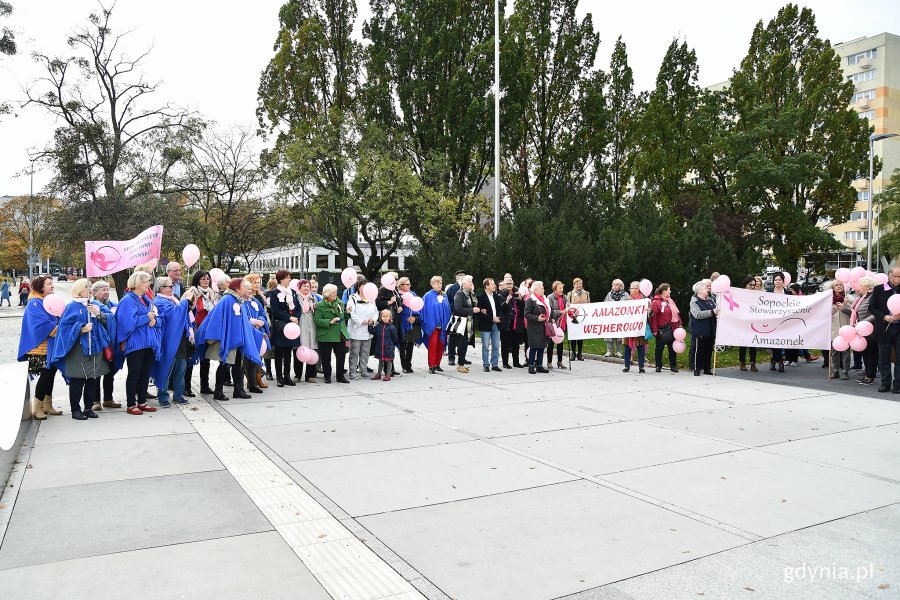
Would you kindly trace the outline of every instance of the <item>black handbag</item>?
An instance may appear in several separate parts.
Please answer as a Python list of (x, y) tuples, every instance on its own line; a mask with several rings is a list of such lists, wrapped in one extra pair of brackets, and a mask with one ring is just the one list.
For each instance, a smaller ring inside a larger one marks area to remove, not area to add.
[(658, 328), (659, 343), (664, 344), (669, 344), (675, 341), (674, 335), (674, 331), (671, 324), (667, 324)]
[(274, 321), (272, 324), (272, 333), (275, 335), (283, 335), (284, 329), (288, 322), (280, 321)]

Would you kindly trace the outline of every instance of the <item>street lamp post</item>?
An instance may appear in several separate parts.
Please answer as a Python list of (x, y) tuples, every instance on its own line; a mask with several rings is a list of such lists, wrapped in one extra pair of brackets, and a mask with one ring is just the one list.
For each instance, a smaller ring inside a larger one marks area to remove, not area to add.
[(881, 133), (879, 134), (873, 134), (869, 136), (870, 147), (869, 150), (870, 166), (869, 177), (869, 189), (867, 235), (867, 270), (871, 270), (872, 262), (872, 247), (873, 229), (872, 224), (874, 213), (873, 209), (874, 205), (874, 142), (894, 137), (898, 135), (894, 133)]
[(499, 0), (495, 0), (494, 5), (495, 18), (494, 27), (495, 38), (494, 47), (494, 75), (495, 79), (494, 84), (494, 150), (495, 154), (494, 159), (495, 182), (494, 197), (494, 240), (499, 236), (500, 202), (500, 90), (500, 27)]

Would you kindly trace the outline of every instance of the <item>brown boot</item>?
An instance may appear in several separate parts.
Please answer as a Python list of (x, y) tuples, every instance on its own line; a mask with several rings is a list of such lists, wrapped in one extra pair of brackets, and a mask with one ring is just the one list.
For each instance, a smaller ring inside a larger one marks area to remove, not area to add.
[(751, 363), (750, 368), (751, 372), (759, 372), (755, 363)]
[(744, 371), (745, 372), (748, 370), (746, 364), (747, 363), (741, 362), (740, 365), (740, 371)]
[(63, 414), (62, 411), (57, 410), (53, 407), (51, 395), (45, 395), (43, 401), (43, 412), (47, 415), (51, 415), (58, 416)]
[(267, 388), (268, 386), (263, 380), (261, 370), (257, 369), (256, 374), (256, 387), (261, 388)]
[(121, 403), (110, 400), (104, 400), (101, 405), (105, 408), (121, 408)]
[(47, 417), (43, 411), (43, 401), (35, 398), (33, 401), (33, 418), (36, 420), (45, 420)]

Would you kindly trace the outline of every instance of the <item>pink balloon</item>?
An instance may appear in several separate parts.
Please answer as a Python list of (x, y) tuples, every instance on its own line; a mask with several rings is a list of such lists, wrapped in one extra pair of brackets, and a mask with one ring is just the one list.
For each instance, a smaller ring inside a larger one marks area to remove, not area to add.
[(866, 270), (864, 274), (864, 277), (869, 277), (869, 278), (873, 277), (874, 274), (871, 271), (867, 270)]
[(264, 355), (267, 349), (267, 343), (265, 339), (264, 338), (261, 342), (260, 352), (260, 356)]
[(369, 302), (373, 302), (376, 300), (378, 293), (378, 287), (374, 283), (368, 282), (363, 286), (362, 290), (362, 294), (365, 299)]
[(297, 279), (291, 279), (289, 283), (289, 289), (296, 291), (299, 293), (298, 284), (299, 286), (299, 280)]
[(727, 290), (731, 285), (731, 281), (729, 276), (723, 274), (718, 277), (711, 285), (711, 291), (715, 293), (721, 293)]
[(652, 295), (653, 287), (652, 283), (648, 280), (644, 279), (639, 282), (639, 289), (642, 294), (646, 296)]
[(856, 329), (851, 325), (845, 325), (839, 328), (839, 336), (849, 342), (857, 335)]
[(350, 288), (356, 283), (357, 279), (357, 274), (355, 270), (351, 267), (347, 267), (342, 271), (341, 276), (341, 280), (343, 284), (346, 288)]
[(835, 274), (835, 278), (839, 281), (846, 284), (851, 280), (851, 276), (850, 269), (846, 268), (838, 268)]
[(687, 334), (684, 328), (678, 327), (680, 328), (675, 329), (673, 333), (676, 341), (682, 341), (686, 339)]
[(402, 294), (403, 305), (409, 307), (411, 300), (416, 296), (410, 291), (409, 291)]
[(849, 344), (850, 348), (857, 352), (861, 352), (865, 350), (867, 346), (867, 341), (864, 337), (857, 336), (851, 340)]
[(851, 269), (850, 273), (852, 279), (859, 279), (865, 275), (865, 270), (862, 266), (858, 266)]
[(305, 362), (307, 364), (315, 364), (319, 361), (319, 356), (316, 350), (311, 349), (307, 349), (306, 356), (306, 360), (301, 362)]
[(677, 340), (673, 342), (673, 348), (676, 353), (683, 353), (686, 349), (686, 345), (684, 341), (675, 339)]
[(387, 273), (381, 276), (381, 286), (391, 291), (395, 291), (397, 281), (392, 274)]
[(297, 359), (301, 362), (306, 363), (308, 353), (309, 349), (304, 346), (299, 346), (295, 351), (295, 355)]
[(887, 301), (887, 306), (892, 315), (900, 314), (900, 295), (895, 294), (889, 297)]
[(784, 273), (783, 271), (783, 283), (786, 288), (789, 285), (791, 281), (791, 277), (790, 273), (785, 271)]
[(529, 291), (527, 287), (523, 284), (519, 289), (519, 295), (524, 298), (525, 297), (529, 294)]
[(885, 273), (878, 273), (874, 275), (874, 277), (879, 284), (882, 285), (886, 284), (888, 281), (888, 275)]
[(420, 297), (414, 296), (410, 302), (409, 307), (412, 311), (421, 311), (424, 307), (424, 299)]
[(286, 338), (290, 340), (297, 339), (300, 335), (301, 331), (299, 325), (295, 323), (291, 322), (284, 326), (283, 332)]
[(214, 268), (209, 271), (211, 282), (214, 288), (217, 288), (218, 283), (225, 275), (224, 271), (219, 268)]
[(564, 339), (564, 336), (555, 336), (551, 338), (551, 341), (555, 344), (559, 344), (563, 343)]
[(182, 254), (182, 257), (184, 262), (187, 267), (191, 267), (196, 264), (199, 259), (201, 255), (200, 250), (195, 244), (189, 244), (184, 247)]
[(849, 342), (842, 337), (838, 336), (832, 342), (832, 348), (837, 351), (842, 352), (848, 350), (850, 346)]
[(855, 328), (857, 333), (862, 337), (866, 337), (870, 335), (874, 332), (874, 326), (871, 322), (867, 321), (861, 321), (857, 323)]
[(43, 298), (43, 308), (49, 313), (54, 316), (59, 317), (63, 314), (64, 308), (64, 302), (62, 298), (55, 294), (49, 294)]
[(152, 271), (153, 270), (155, 269), (158, 264), (158, 259), (156, 258), (151, 258), (151, 259), (147, 261), (144, 265), (145, 266)]

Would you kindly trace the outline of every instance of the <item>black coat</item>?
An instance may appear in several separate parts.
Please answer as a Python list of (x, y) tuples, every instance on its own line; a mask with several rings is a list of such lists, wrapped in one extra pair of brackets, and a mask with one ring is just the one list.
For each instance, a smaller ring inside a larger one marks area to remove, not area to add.
[(873, 290), (871, 299), (868, 305), (868, 310), (875, 318), (875, 333), (876, 337), (881, 335), (888, 327), (896, 329), (900, 327), (900, 323), (889, 324), (884, 321), (884, 317), (890, 315), (891, 313), (887, 306), (887, 301), (892, 295), (900, 293), (900, 286), (886, 290), (884, 289), (884, 285), (878, 284)]
[(461, 289), (459, 283), (455, 283), (447, 287), (445, 291), (446, 295), (451, 307), (451, 311), (453, 310), (455, 298), (456, 293)]
[(290, 317), (295, 317), (299, 320), (302, 313), (299, 296), (295, 291), (289, 290), (293, 297), (294, 308), (292, 312), (286, 300), (283, 301), (278, 299), (279, 289), (275, 288), (267, 293), (269, 300), (269, 312), (272, 318), (272, 322), (270, 326), (270, 333), (271, 343), (273, 347), (292, 348), (300, 347), (300, 338), (292, 340), (285, 337), (283, 333), (283, 328), (286, 323), (290, 322)]
[(477, 296), (477, 305), (480, 311), (476, 316), (478, 324), (479, 331), (490, 332), (494, 324), (493, 319), (495, 316), (500, 317), (502, 300), (499, 294), (494, 291), (493, 296), (494, 302), (497, 309), (497, 315), (492, 311), (487, 292), (484, 291)]
[(545, 325), (546, 321), (539, 321), (540, 314), (547, 316), (547, 310), (543, 303), (536, 301), (532, 296), (525, 303), (524, 313), (525, 318), (528, 322), (527, 331), (528, 346), (532, 348), (545, 348), (551, 339), (545, 335)]
[[(401, 314), (403, 310), (402, 296), (397, 290), (392, 291), (382, 286), (379, 290), (375, 303), (379, 313), (384, 310), (392, 310), (393, 322), (397, 324), (400, 313)], [(395, 298), (395, 302), (392, 306), (388, 303), (393, 296)]]

